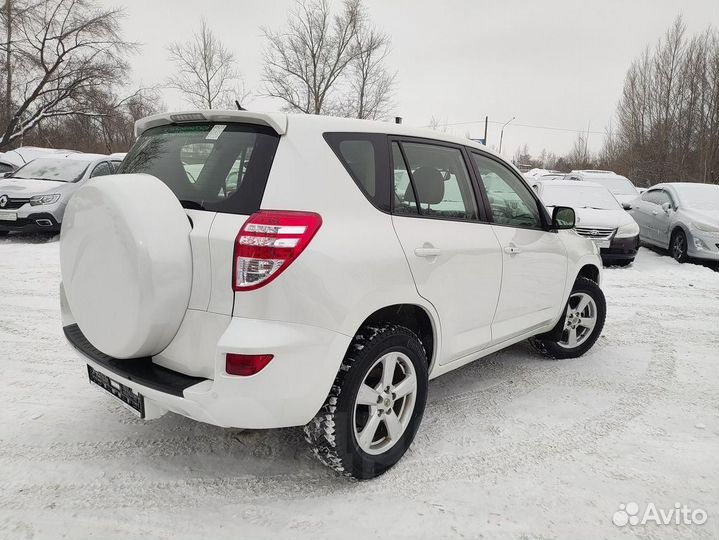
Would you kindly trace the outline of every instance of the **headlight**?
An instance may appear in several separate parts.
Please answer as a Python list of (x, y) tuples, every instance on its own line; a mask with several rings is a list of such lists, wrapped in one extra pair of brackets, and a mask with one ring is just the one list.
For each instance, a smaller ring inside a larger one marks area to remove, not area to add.
[(639, 227), (636, 222), (632, 221), (631, 223), (626, 224), (619, 227), (615, 236), (617, 238), (622, 238), (633, 237), (638, 235), (640, 231)]
[(719, 232), (719, 228), (716, 227), (705, 223), (698, 222), (694, 222), (693, 221), (692, 226), (698, 230), (703, 232), (714, 233)]
[(51, 204), (57, 202), (60, 198), (60, 194), (51, 194), (49, 195), (43, 195), (35, 196), (30, 199), (30, 203), (32, 206), (43, 205)]

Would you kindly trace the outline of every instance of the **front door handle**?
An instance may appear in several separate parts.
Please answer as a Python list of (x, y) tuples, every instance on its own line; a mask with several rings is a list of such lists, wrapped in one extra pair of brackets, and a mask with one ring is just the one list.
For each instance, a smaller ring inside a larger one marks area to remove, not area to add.
[(509, 245), (511, 246), (505, 246), (504, 248), (504, 252), (511, 255), (517, 254), (521, 252), (520, 248), (514, 245)]
[(425, 247), (421, 248), (416, 248), (414, 251), (415, 255), (419, 257), (435, 257), (440, 256), (441, 250), (437, 248), (428, 248)]
[(658, 215), (658, 211), (655, 210), (651, 212), (654, 216)]

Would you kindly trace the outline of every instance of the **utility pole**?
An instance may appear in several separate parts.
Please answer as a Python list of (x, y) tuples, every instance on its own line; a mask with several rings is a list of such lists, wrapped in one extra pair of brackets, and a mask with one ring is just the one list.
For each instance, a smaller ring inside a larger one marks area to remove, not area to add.
[(12, 32), (12, 0), (6, 0), (5, 5), (6, 31), (7, 35), (6, 48), (6, 57), (5, 61), (6, 75), (5, 114), (6, 122), (10, 123), (10, 119), (12, 112), (12, 75), (11, 54)]
[(514, 117), (513, 117), (503, 125), (501, 130), (500, 137), (500, 141), (498, 153), (501, 155), (504, 128), (516, 118)]

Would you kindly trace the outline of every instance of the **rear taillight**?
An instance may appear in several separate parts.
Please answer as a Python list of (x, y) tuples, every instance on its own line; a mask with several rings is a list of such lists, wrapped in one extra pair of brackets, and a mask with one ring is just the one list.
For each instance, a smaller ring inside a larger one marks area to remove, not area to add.
[(231, 375), (248, 376), (254, 375), (266, 367), (273, 358), (273, 354), (257, 355), (249, 355), (226, 353), (226, 372)]
[(246, 291), (256, 289), (272, 281), (294, 261), (307, 246), (318, 230), (322, 222), (321, 216), (315, 213), (292, 211), (264, 210), (251, 215), (241, 229), (235, 241), (234, 258), (233, 286), (235, 291)]

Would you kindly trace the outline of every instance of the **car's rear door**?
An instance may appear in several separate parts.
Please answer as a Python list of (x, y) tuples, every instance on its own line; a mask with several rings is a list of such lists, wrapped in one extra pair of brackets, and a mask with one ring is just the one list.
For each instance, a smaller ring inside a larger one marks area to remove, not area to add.
[(662, 193), (662, 189), (653, 189), (646, 192), (641, 199), (641, 203), (637, 205), (637, 211), (640, 222), (640, 230), (641, 236), (653, 243), (660, 244), (667, 244), (660, 237), (658, 232), (659, 218), (660, 214), (664, 213), (661, 207)]
[(640, 239), (645, 240), (651, 240), (651, 235), (649, 218), (653, 205), (650, 201), (653, 196), (654, 191), (647, 191), (638, 199), (632, 203), (632, 208), (629, 212), (640, 227)]
[(419, 294), (433, 304), (439, 315), (442, 339), (439, 361), (443, 364), (459, 359), (484, 348), (492, 342), (491, 325), (499, 296), (502, 276), (502, 259), (497, 239), (490, 225), (483, 221), (469, 169), (465, 150), (459, 146), (420, 139), (392, 139), (391, 144), (393, 167), (393, 225), (407, 259)]
[(567, 270), (567, 257), (565, 248), (557, 233), (547, 230), (547, 215), (538, 199), (519, 175), (492, 156), (473, 150), (471, 154), (480, 186), (484, 190), (493, 229), (502, 249), (503, 267), (501, 293), (492, 326), (492, 333), (494, 342), (501, 342), (552, 322), (563, 307), (561, 303), (565, 289)]

